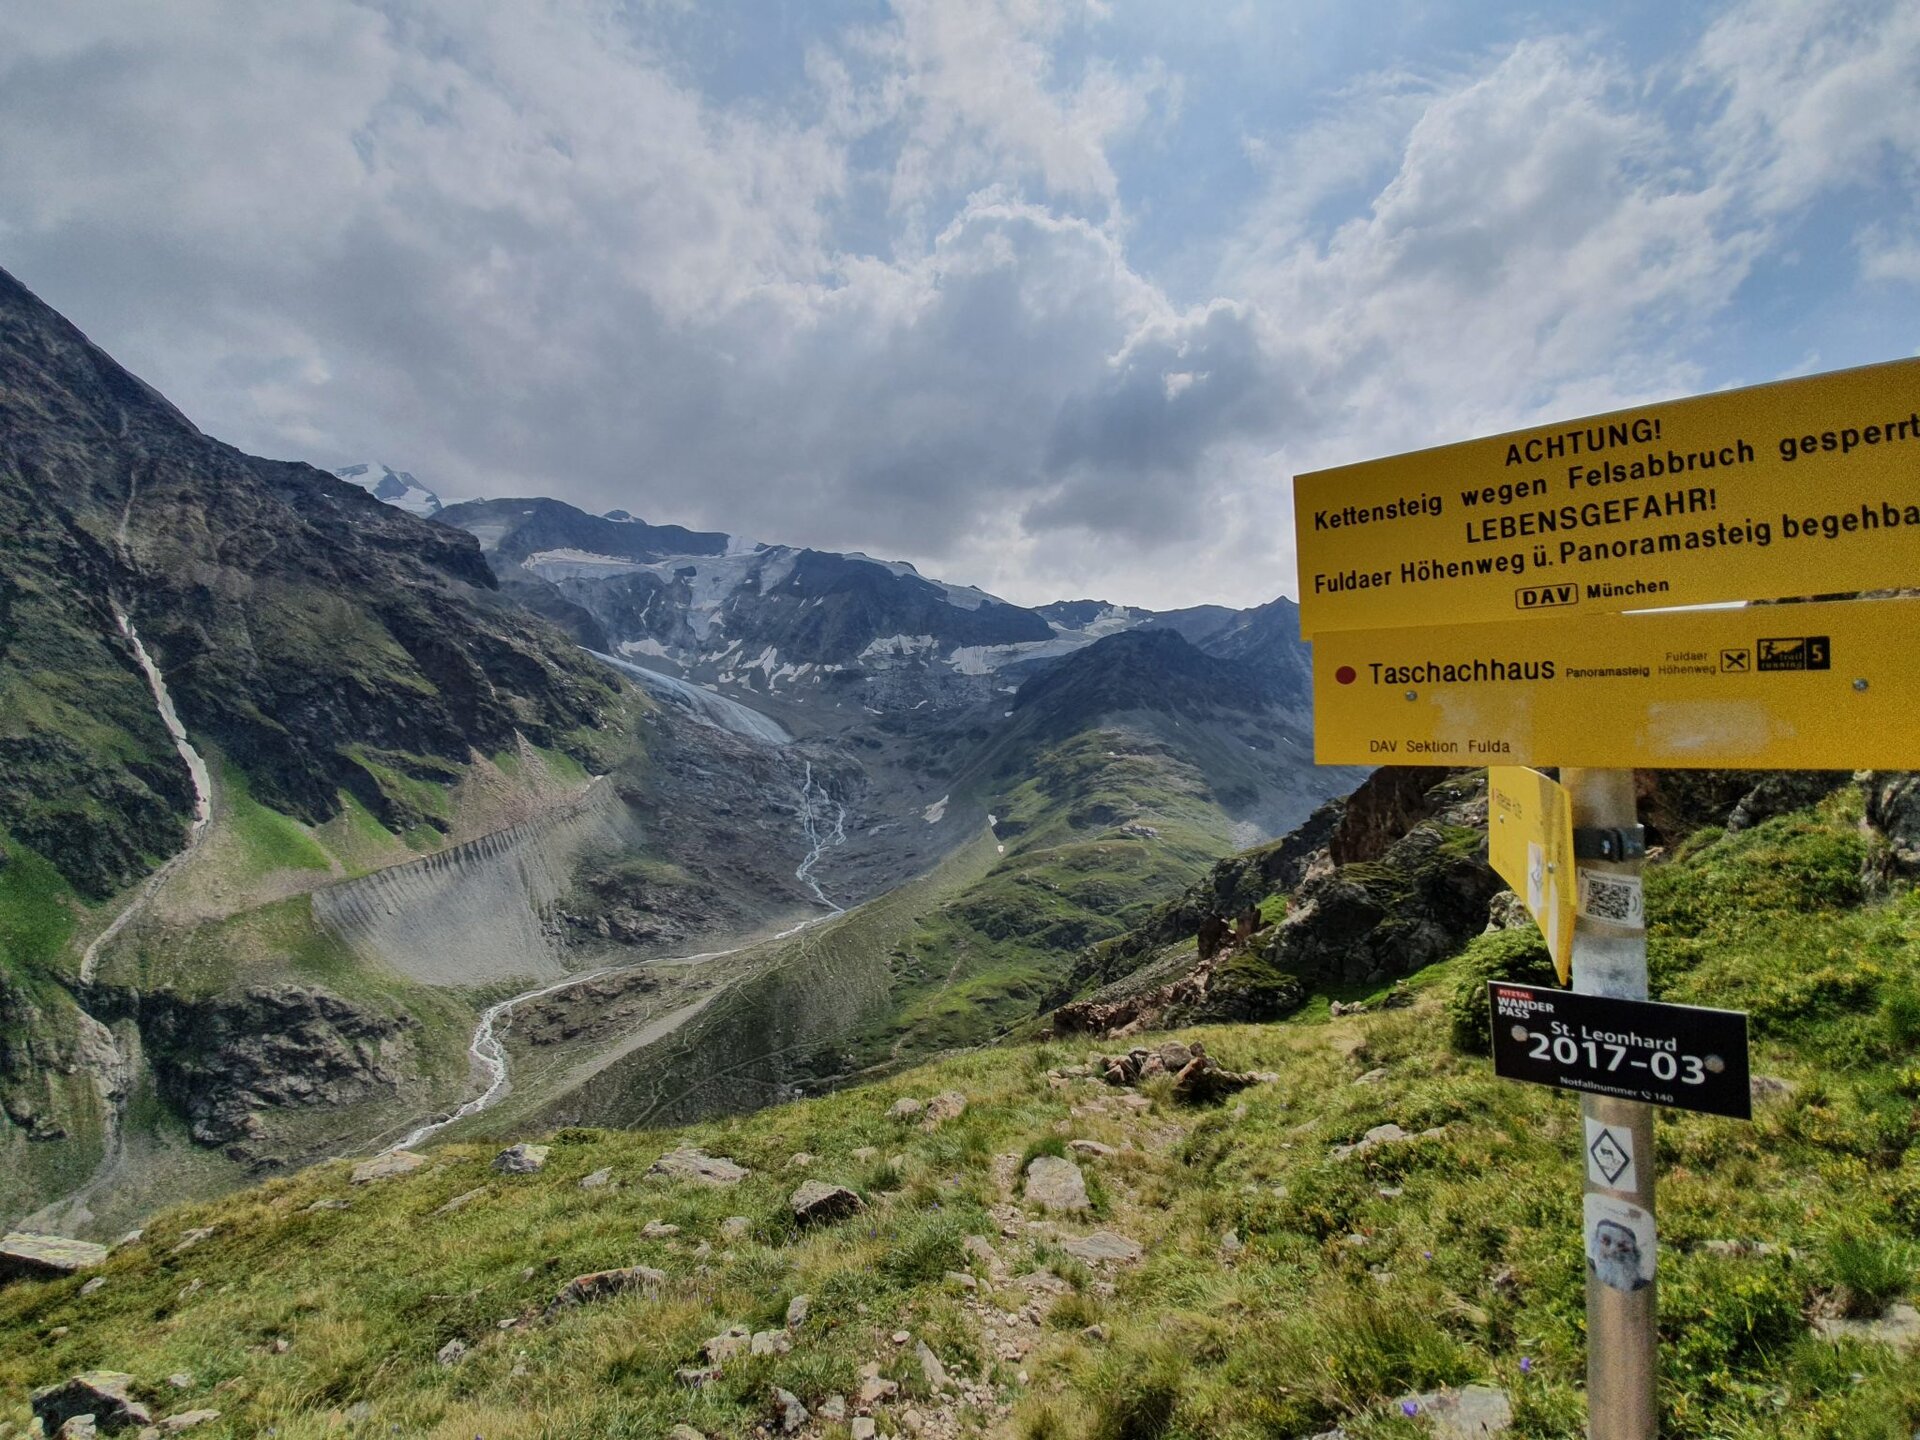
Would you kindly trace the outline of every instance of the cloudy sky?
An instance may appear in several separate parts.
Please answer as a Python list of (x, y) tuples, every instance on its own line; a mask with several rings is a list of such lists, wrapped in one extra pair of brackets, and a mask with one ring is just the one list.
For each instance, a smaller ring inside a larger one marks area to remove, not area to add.
[(1915, 354), (1920, 335), (1920, 7), (1907, 0), (1622, 1), (1607, 7), (1496, 0), (849, 0), (300, 0), (65, 0), (0, 7), (0, 262), (218, 436), (268, 456), (410, 468), (447, 497), (541, 493), (663, 521), (903, 558), (1026, 603), (1087, 594), (1145, 604), (1252, 603), (1293, 590), (1292, 473), (1657, 398)]

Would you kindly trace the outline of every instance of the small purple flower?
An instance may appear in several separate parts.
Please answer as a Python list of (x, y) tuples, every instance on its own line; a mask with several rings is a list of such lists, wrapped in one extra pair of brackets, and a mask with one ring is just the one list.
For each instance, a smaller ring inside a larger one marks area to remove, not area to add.
[(1423, 1258), (1430, 1261), (1434, 1258), (1433, 1253), (1430, 1249), (1428, 1250), (1423, 1250)]
[(1419, 1406), (1416, 1401), (1409, 1399), (1402, 1402), (1401, 1407), (1403, 1414), (1410, 1418), (1416, 1416), (1419, 1411)]
[(1519, 1367), (1523, 1374), (1530, 1374), (1533, 1368), (1533, 1362), (1530, 1356), (1524, 1356), (1520, 1358)]

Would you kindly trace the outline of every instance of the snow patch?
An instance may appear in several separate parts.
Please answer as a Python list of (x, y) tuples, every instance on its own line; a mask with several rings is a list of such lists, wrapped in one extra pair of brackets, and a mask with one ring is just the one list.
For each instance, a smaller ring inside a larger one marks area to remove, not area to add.
[(616, 648), (624, 656), (644, 655), (655, 658), (672, 658), (667, 646), (650, 637), (637, 640), (625, 641), (618, 644)]
[(524, 564), (529, 570), (545, 566), (560, 565), (618, 570), (628, 570), (644, 568), (640, 563), (627, 558), (603, 555), (572, 548), (560, 548), (530, 554)]
[(940, 800), (925, 808), (923, 814), (925, 821), (929, 824), (937, 824), (943, 820), (950, 797), (943, 795)]
[(876, 659), (905, 659), (928, 655), (937, 649), (938, 642), (932, 635), (893, 635), (874, 639), (863, 650), (858, 658), (863, 660)]

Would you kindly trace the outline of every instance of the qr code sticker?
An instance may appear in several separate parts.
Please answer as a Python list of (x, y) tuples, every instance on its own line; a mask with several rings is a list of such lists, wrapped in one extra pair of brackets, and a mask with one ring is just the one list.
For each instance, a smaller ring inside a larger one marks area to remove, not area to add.
[(1617, 925), (1636, 926), (1644, 923), (1643, 889), (1639, 877), (1602, 874), (1582, 870), (1579, 875), (1579, 912), (1582, 916)]

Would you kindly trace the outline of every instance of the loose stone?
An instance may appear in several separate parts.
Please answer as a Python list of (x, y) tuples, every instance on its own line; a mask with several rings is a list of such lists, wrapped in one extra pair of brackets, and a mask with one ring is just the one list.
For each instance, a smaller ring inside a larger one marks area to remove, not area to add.
[(395, 1150), (357, 1164), (351, 1173), (351, 1184), (360, 1185), (410, 1174), (427, 1163), (426, 1157), (409, 1151)]
[(497, 1173), (522, 1175), (538, 1173), (544, 1169), (550, 1150), (550, 1146), (528, 1143), (520, 1143), (503, 1150), (494, 1159), (491, 1168)]

